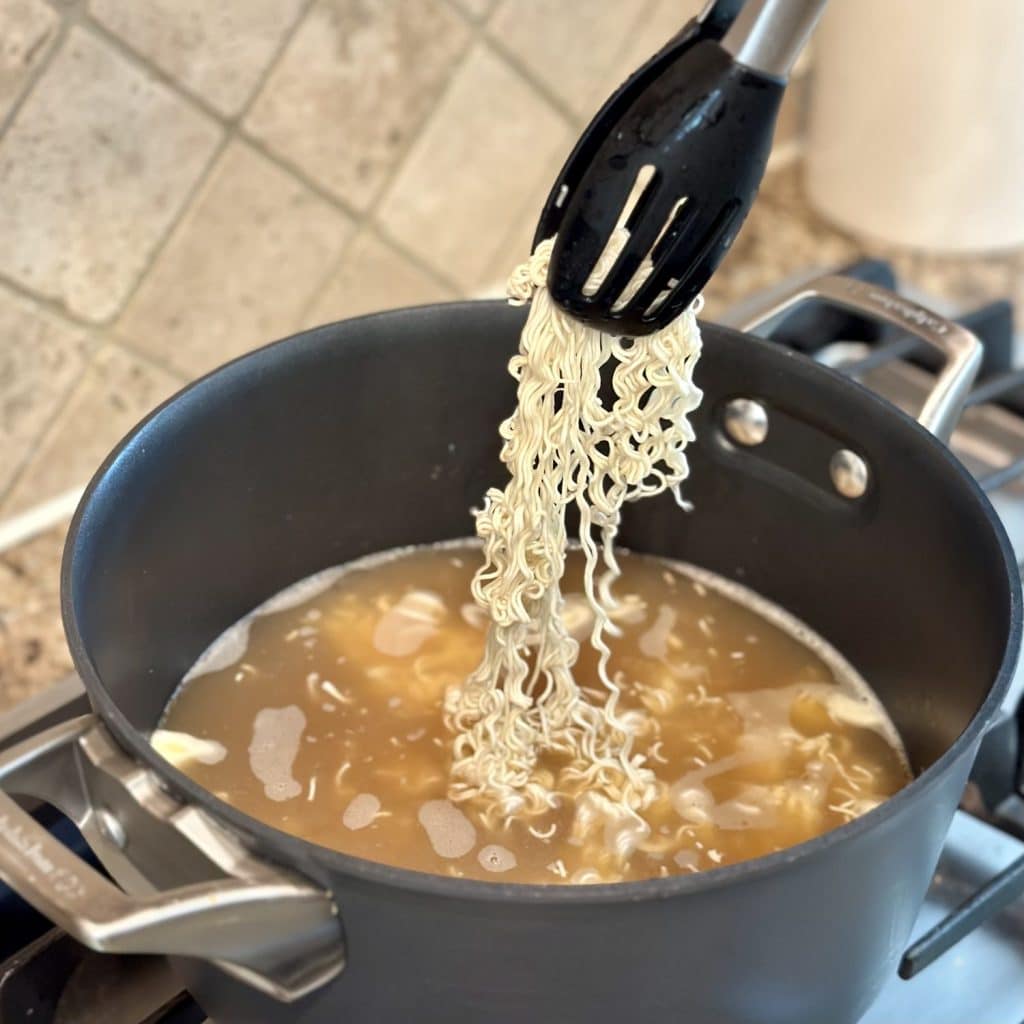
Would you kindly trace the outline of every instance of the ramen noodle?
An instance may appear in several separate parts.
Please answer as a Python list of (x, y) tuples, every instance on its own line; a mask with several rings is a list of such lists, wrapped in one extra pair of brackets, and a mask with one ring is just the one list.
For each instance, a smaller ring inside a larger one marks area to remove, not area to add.
[[(455, 801), (485, 797), (495, 818), (544, 814), (567, 796), (589, 791), (594, 805), (617, 815), (634, 816), (659, 796), (656, 778), (637, 745), (653, 735), (654, 725), (645, 709), (624, 709), (620, 683), (610, 670), (608, 642), (617, 605), (611, 587), (619, 573), (613, 548), (623, 503), (669, 490), (682, 505), (679, 487), (688, 471), (684, 450), (694, 434), (687, 418), (702, 398), (691, 377), (700, 349), (700, 336), (693, 308), (665, 329), (638, 340), (610, 337), (568, 316), (554, 304), (545, 286), (552, 244), (549, 239), (511, 277), (508, 293), (514, 301), (531, 303), (519, 350), (508, 368), (518, 383), (516, 410), (501, 426), (502, 458), (511, 476), (504, 490), (490, 489), (475, 522), (484, 547), (484, 563), (473, 582), (472, 593), (490, 621), (483, 659), (467, 678), (449, 690), (445, 706), (446, 721), (455, 735), (450, 796)], [(567, 547), (566, 512), (571, 505), (579, 512), (579, 542), (584, 557), (583, 591), (591, 613), (589, 634), (577, 640), (563, 625), (561, 584)], [(597, 651), (589, 693), (573, 677), (581, 640)], [(557, 756), (557, 770), (538, 772), (538, 762), (547, 751)], [(602, 398), (602, 383), (609, 378), (614, 399), (606, 405)]]

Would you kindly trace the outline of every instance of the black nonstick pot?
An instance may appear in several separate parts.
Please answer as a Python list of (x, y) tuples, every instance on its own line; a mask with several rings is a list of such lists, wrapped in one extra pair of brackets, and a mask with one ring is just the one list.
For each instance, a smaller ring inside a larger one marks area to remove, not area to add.
[[(68, 641), (96, 713), (35, 737), (0, 760), (4, 790), (51, 801), (76, 820), (118, 884), (90, 869), (39, 828), (9, 796), (0, 793), (0, 877), (82, 941), (98, 949), (171, 954), (198, 1001), (219, 1024), (557, 1021), (618, 1024), (638, 1013), (696, 1024), (854, 1022), (895, 970), (984, 731), (1007, 687), (1020, 640), (1021, 589), (1008, 542), (986, 498), (938, 437), (878, 397), (803, 356), (709, 323), (697, 378), (705, 393), (685, 491), (695, 510), (685, 514), (667, 497), (629, 506), (622, 541), (636, 549), (684, 559), (737, 579), (798, 615), (842, 651), (871, 683), (903, 734), (917, 778), (888, 802), (850, 824), (776, 855), (698, 875), (596, 887), (519, 886), (430, 876), (347, 857), (268, 828), (220, 802), (160, 759), (145, 739), (185, 670), (219, 633), (268, 596), (312, 572), (377, 550), (471, 534), (470, 509), (500, 477), (497, 425), (515, 401), (505, 362), (515, 349), (524, 312), (493, 301), (409, 309), (322, 327), (248, 355), (182, 391), (131, 433), (95, 476), (71, 528), (62, 575)], [(981, 353), (963, 330), (872, 285), (828, 277), (781, 305), (816, 296), (902, 325), (941, 347), (949, 360), (922, 418), (939, 435), (951, 431)]]

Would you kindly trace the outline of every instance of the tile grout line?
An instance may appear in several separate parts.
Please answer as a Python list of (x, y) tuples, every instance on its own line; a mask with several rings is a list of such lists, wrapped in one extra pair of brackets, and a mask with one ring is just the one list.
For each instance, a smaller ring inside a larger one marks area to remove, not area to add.
[[(91, 17), (83, 4), (68, 10), (64, 16), (63, 36), (65, 41), (73, 28), (79, 28), (93, 38), (112, 49), (134, 69), (150, 81), (158, 82), (205, 120), (210, 121), (222, 129), (221, 137), (191, 188), (187, 192), (178, 210), (160, 235), (119, 305), (110, 315), (98, 320), (91, 320), (73, 312), (61, 300), (47, 299), (48, 304), (59, 310), (64, 317), (93, 328), (110, 330), (130, 302), (162, 251), (167, 241), (189, 209), (225, 145), (229, 132), (225, 131), (225, 119), (203, 103), (197, 102), (193, 95), (181, 89), (169, 75), (151, 65), (120, 39)], [(20, 292), (39, 301), (42, 297), (23, 285)], [(3, 283), (14, 284), (7, 276), (0, 274)]]
[(537, 93), (566, 123), (568, 127), (578, 132), (584, 119), (578, 115), (548, 86), (531, 71), (500, 41), (483, 29), (480, 37), (493, 54)]
[(462, 287), (452, 278), (442, 271), (432, 266), (416, 253), (407, 247), (405, 243), (395, 237), (375, 221), (368, 221), (366, 227), (372, 233), (382, 242), (396, 251), (419, 270), (447, 288), (457, 297), (461, 297), (463, 293)]
[(490, 8), (484, 15), (478, 15), (461, 6), (456, 0), (443, 0), (447, 5), (468, 21), (470, 25), (475, 26), (482, 25), (493, 12), (495, 6), (492, 2)]
[[(0, 273), (0, 282), (12, 295), (35, 306), (69, 332), (84, 334), (86, 342), (86, 359), (81, 374), (67, 385), (57, 397), (54, 412), (25, 447), (23, 453), (0, 492), (0, 506), (6, 500), (24, 474), (61, 412), (75, 393), (88, 372), (103, 344), (101, 328), (95, 323), (79, 316), (66, 308), (59, 300), (35, 292), (20, 282)], [(57, 10), (51, 5), (47, 5), (58, 17), (57, 27), (47, 53), (30, 75), (11, 109), (0, 125), (0, 138), (7, 131), (17, 114), (63, 47), (73, 22), (66, 11)]]
[[(499, 5), (494, 5), (486, 16), (480, 19), (471, 19), (478, 27), (480, 36), (500, 58), (531, 86), (559, 113), (568, 121), (570, 126), (578, 135), (597, 111), (578, 113), (528, 66), (518, 55), (511, 50), (497, 34), (490, 31), (489, 25)], [(605, 70), (610, 70), (615, 67), (617, 60), (627, 52), (631, 36), (655, 6), (658, 0), (646, 0), (623, 35), (622, 43), (609, 61)], [(622, 83), (616, 82), (609, 87), (609, 94)], [(447, 0), (452, 5), (456, 0)]]
[(87, 320), (80, 315), (66, 308), (59, 300), (35, 292), (19, 281), (13, 279), (0, 272), (0, 285), (20, 298), (39, 306), (49, 314), (58, 318), (73, 326), (93, 330), (102, 329), (103, 325), (96, 322)]
[(284, 50), (290, 42), (315, 0), (305, 0), (295, 20), (287, 29), (272, 51), (264, 70), (260, 72), (242, 106), (237, 113), (227, 114), (217, 108), (203, 96), (162, 68), (151, 58), (135, 48), (131, 42), (122, 38), (84, 7), (76, 23), (92, 31), (134, 64), (140, 66), (155, 78), (173, 90), (176, 94), (190, 102), (208, 116), (229, 127), (237, 124), (248, 112), (270, 73), (277, 64)]
[[(118, 338), (101, 331), (94, 331), (93, 345), (87, 364), (80, 375), (65, 391), (57, 411), (43, 427), (25, 458), (20, 464), (0, 496), (0, 509), (10, 496), (27, 471), (32, 458), (55, 432), (62, 420), (62, 415), (78, 394), (84, 390), (89, 382), (89, 375), (95, 368), (103, 351), (113, 348), (147, 366), (170, 376), (181, 386), (191, 382), (189, 378), (171, 365), (140, 351)], [(14, 513), (13, 518), (29, 515), (39, 507), (58, 501), (56, 497), (32, 505), (21, 513)], [(13, 517), (0, 514), (0, 529)], [(74, 485), (69, 490), (85, 486), (83, 482)]]
[(7, 133), (22, 108), (34, 92), (40, 80), (55, 60), (58, 53), (62, 50), (70, 29), (70, 19), (65, 13), (47, 5), (57, 16), (58, 20), (55, 33), (47, 52), (40, 60), (38, 65), (29, 73), (11, 107), (0, 121), (0, 140)]
[(207, 101), (185, 87), (170, 74), (152, 62), (91, 14), (86, 7), (75, 7), (68, 15), (69, 26), (80, 28), (107, 45), (135, 69), (140, 71), (149, 79), (159, 82), (199, 113), (222, 124), (227, 124), (231, 120), (216, 109)]
[(118, 323), (133, 301), (185, 219), (202, 197), (212, 177), (215, 168), (234, 137), (229, 129), (224, 131), (201, 170), (181, 207), (158, 238), (143, 266), (136, 275), (118, 308), (111, 316), (100, 322), (98, 326), (112, 334), (117, 333)]
[[(485, 49), (508, 67), (529, 86), (539, 93), (540, 98), (552, 105), (544, 90), (536, 89), (532, 76), (521, 74), (515, 63), (506, 59), (506, 55), (495, 48), (486, 30), (486, 23), (495, 8), (482, 18), (475, 18), (463, 10), (452, 0), (444, 0), (448, 7), (460, 16), (470, 30), (470, 40), (464, 53), (415, 138), (411, 139), (408, 146), (366, 212), (369, 227), (381, 240), (400, 253), (416, 267), (447, 287), (458, 297), (465, 297), (466, 291), (460, 284), (426, 261), (389, 233), (379, 221), (377, 215), (395, 181), (403, 169), (416, 143), (421, 140), (436, 117), (444, 100), (452, 90), (472, 55), (479, 48)], [(554, 103), (554, 112), (566, 121), (565, 112)], [(575, 127), (571, 122), (568, 127)]]
[[(369, 229), (382, 241), (398, 252), (421, 271), (462, 297), (465, 289), (405, 246), (386, 231), (377, 218), (377, 214), (395, 181), (402, 171), (414, 147), (425, 134), (446, 97), (450, 93), (468, 61), (478, 47), (484, 48), (501, 61), (557, 113), (573, 133), (579, 128), (580, 118), (500, 44), (487, 30), (487, 23), (496, 8), (479, 18), (462, 9), (454, 0), (444, 0), (448, 8), (465, 23), (470, 32), (469, 42), (418, 133), (412, 136), (368, 207), (362, 213), (362, 224), (356, 216), (358, 229)], [(314, 292), (302, 313), (303, 321), (325, 291), (334, 275), (343, 263), (354, 238), (339, 257), (336, 264)], [(648, 0), (631, 25), (631, 32), (653, 7), (656, 0)], [(629, 40), (627, 35), (608, 66), (612, 67), (627, 47)], [(517, 229), (515, 224), (502, 240), (502, 246), (512, 237)], [(521, 211), (528, 213), (529, 200)]]
[[(479, 34), (472, 29), (465, 48), (419, 131), (409, 141), (395, 167), (366, 211), (359, 213), (320, 186), (302, 171), (246, 131), (242, 124), (294, 35), (314, 5), (315, 0), (308, 0), (302, 12), (283, 39), (262, 78), (237, 116), (231, 122), (216, 114), (216, 120), (226, 127), (223, 136), (194, 185), (181, 209), (156, 247), (153, 254), (118, 310), (110, 319), (99, 324), (85, 321), (80, 324), (93, 334), (91, 357), (82, 374), (69, 388), (62, 404), (67, 405), (85, 384), (101, 350), (109, 344), (185, 383), (189, 378), (172, 365), (136, 348), (131, 340), (116, 330), (116, 321), (128, 306), (181, 222), (199, 199), (218, 160), (231, 141), (236, 139), (250, 145), (282, 171), (348, 217), (353, 223), (352, 237), (343, 248), (343, 253), (317, 288), (301, 313), (304, 318), (323, 292), (362, 228), (366, 228), (432, 279), (457, 295), (461, 294), (460, 288), (384, 232), (372, 219), (373, 213), (382, 201), (413, 147), (426, 130), (444, 97), (453, 86), (474, 48)], [(59, 411), (44, 427), (0, 496), (0, 503), (11, 493), (24, 475), (31, 460), (52, 434), (60, 419)], [(141, 64), (144, 73), (149, 72), (149, 64), (129, 50), (133, 65)], [(96, 27), (90, 18), (88, 23), (80, 19), (68, 19), (68, 24), (81, 24), (87, 31)], [(69, 312), (59, 302), (47, 302), (66, 320)], [(165, 83), (177, 94), (189, 99), (168, 77)], [(30, 290), (17, 288), (26, 297), (38, 300)], [(105, 39), (109, 34), (102, 30), (97, 35)]]
[(150, 353), (136, 348), (129, 339), (119, 335), (110, 335), (104, 341), (103, 348), (113, 347), (148, 366), (172, 377), (183, 386), (191, 383), (206, 374), (191, 375), (184, 372), (173, 364)]
[(4, 486), (0, 491), (0, 508), (26, 472), (33, 458), (39, 451), (52, 426), (59, 418), (93, 365), (99, 352), (103, 347), (103, 340), (99, 331), (90, 327), (85, 327), (87, 346), (85, 363), (78, 377), (72, 380), (61, 392), (55, 405), (55, 410), (27, 445)]
[[(479, 35), (484, 44), (551, 107), (569, 124), (570, 144), (562, 159), (566, 159), (580, 132), (589, 120), (587, 115), (579, 115), (514, 54), (506, 46), (497, 35), (489, 31), (488, 23), (498, 8), (493, 7), (488, 15), (478, 21)], [(637, 13), (622, 41), (607, 64), (607, 70), (613, 69), (629, 47), (630, 37), (654, 6), (657, 0), (648, 0)], [(518, 230), (521, 221), (516, 221), (498, 245), (498, 253), (503, 252)], [(527, 199), (518, 213), (520, 218), (530, 216), (530, 210), (533, 200)], [(493, 259), (488, 266), (487, 274), (496, 280), (503, 271), (495, 268)], [(477, 291), (489, 288), (489, 279), (477, 286)], [(617, 81), (611, 86), (612, 90), (619, 85)], [(529, 255), (524, 253), (523, 258)]]
[[(102, 343), (91, 354), (88, 362), (80, 376), (72, 384), (63, 397), (63, 402), (38, 435), (31, 451), (12, 476), (0, 499), (0, 509), (4, 505), (26, 474), (32, 461), (31, 457), (36, 455), (53, 434), (63, 415), (77, 396), (88, 384), (90, 372), (96, 364), (99, 353), (103, 347)], [(7, 517), (0, 514), (0, 523), (7, 521)], [(31, 512), (37, 506), (33, 506), (25, 512)]]
[[(157, 242), (126, 294), (118, 310), (103, 323), (112, 336), (121, 337), (116, 325), (133, 301), (182, 224), (201, 199), (222, 157), (232, 142), (241, 137), (241, 121), (247, 115), (262, 89), (265, 76), (254, 87), (238, 113), (230, 118), (214, 113), (213, 117), (223, 129), (222, 136), (188, 193), (184, 201)], [(294, 22), (283, 35), (268, 62), (265, 77), (275, 67), (316, 0), (307, 0)], [(145, 71), (150, 66), (146, 60), (125, 45), (124, 51), (134, 63)], [(83, 25), (90, 29), (99, 29), (98, 34), (104, 38), (116, 39), (90, 16)], [(183, 90), (168, 76), (165, 84), (188, 102), (192, 95)]]
[(300, 330), (308, 323), (308, 319), (312, 310), (326, 291), (334, 277), (343, 264), (345, 259), (353, 248), (361, 230), (366, 226), (357, 221), (353, 226), (352, 234), (342, 247), (336, 259), (331, 262), (328, 269), (312, 290), (309, 296), (300, 309), (296, 317), (296, 327)]
[(358, 222), (363, 215), (344, 200), (332, 193), (287, 156), (274, 149), (244, 126), (240, 124), (236, 129), (234, 137), (253, 148), (268, 161), (322, 200), (328, 203), (352, 221)]
[[(244, 128), (240, 128), (236, 138), (250, 146), (268, 161), (303, 187), (344, 215), (354, 226), (353, 237), (363, 228), (370, 230), (387, 244), (399, 252), (419, 269), (435, 280), (458, 293), (460, 288), (453, 281), (425, 262), (385, 232), (365, 213), (358, 212), (341, 199), (335, 196), (298, 166), (282, 155), (269, 147), (261, 140), (249, 134)], [(332, 274), (340, 265), (343, 254), (332, 267)]]
[(353, 236), (314, 291), (300, 313), (300, 322), (304, 322), (339, 270), (361, 230), (368, 230), (433, 280), (460, 295), (461, 291), (452, 280), (390, 237), (378, 223), (376, 216), (416, 145), (424, 136), (447, 96), (451, 93), (481, 38), (477, 25), (466, 13), (446, 0), (446, 6), (468, 29), (468, 37), (463, 52), (458, 56), (432, 106), (420, 123), (418, 131), (412, 133), (365, 210), (350, 213), (356, 226)]
[[(24, 477), (31, 463), (61, 420), (61, 413), (88, 382), (89, 373), (96, 365), (100, 352), (110, 343), (146, 361), (146, 355), (123, 343), (115, 336), (114, 325), (152, 268), (166, 244), (194, 202), (231, 135), (229, 126), (186, 196), (179, 210), (157, 242), (145, 264), (117, 310), (103, 321), (91, 321), (73, 312), (62, 302), (36, 293), (19, 282), (10, 281), (4, 274), (0, 278), (16, 294), (35, 303), (52, 315), (87, 331), (89, 339), (89, 358), (79, 377), (63, 392), (57, 410), (39, 432), (0, 494), (0, 506), (7, 499)], [(38, 83), (44, 68), (48, 68), (64, 45), (72, 29), (77, 26), (109, 45), (147, 78), (162, 82), (171, 92), (207, 116), (211, 114), (203, 104), (196, 104), (193, 96), (180, 89), (170, 77), (156, 69), (96, 22), (82, 5), (67, 11), (57, 11), (61, 21), (57, 36), (48, 55), (4, 123), (4, 130)], [(223, 126), (224, 118), (214, 112), (212, 120)], [(185, 379), (178, 371), (171, 371), (178, 381)], [(150, 364), (166, 371), (152, 359)]]
[(464, 24), (468, 32), (466, 43), (462, 53), (458, 54), (447, 77), (426, 115), (421, 121), (417, 131), (413, 132), (403, 145), (392, 167), (385, 176), (363, 213), (368, 220), (373, 219), (382, 203), (404, 166), (414, 147), (423, 137), (431, 124), (437, 118), (439, 109), (450, 94), (469, 61), (472, 55), (480, 35), (478, 28), (471, 19), (467, 21), (466, 13), (456, 10), (452, 13)]
[[(461, 296), (465, 294), (465, 289), (398, 241), (380, 224), (377, 215), (395, 181), (402, 172), (414, 147), (423, 137), (474, 52), (479, 48), (485, 49), (500, 61), (530, 88), (557, 114), (571, 132), (577, 132), (581, 119), (570, 108), (497, 40), (487, 29), (487, 23), (495, 8), (481, 18), (475, 18), (451, 0), (444, 0), (448, 8), (466, 24), (470, 31), (470, 40), (456, 67), (417, 134), (411, 137), (372, 201), (362, 214), (364, 221), (358, 226), (372, 230), (378, 238), (401, 254), (420, 270)], [(342, 265), (350, 247), (346, 246), (336, 264), (315, 291), (302, 313), (303, 321), (325, 291), (334, 275)], [(656, 0), (649, 0), (637, 14), (630, 27), (630, 33), (653, 6)], [(612, 67), (628, 45), (628, 34), (608, 65)], [(502, 240), (501, 246), (513, 236), (518, 227), (514, 225)], [(528, 200), (521, 212), (528, 213)]]
[[(0, 278), (20, 293), (41, 303), (74, 323), (113, 331), (180, 225), (193, 208), (228, 145), (235, 139), (245, 142), (302, 185), (353, 221), (357, 230), (364, 225), (433, 280), (461, 295), (461, 286), (392, 237), (375, 219), (378, 211), (412, 151), (425, 132), (477, 46), (481, 44), (506, 63), (546, 100), (565, 119), (572, 119), (565, 106), (514, 59), (496, 46), (485, 30), (486, 17), (478, 20), (446, 0), (442, 1), (469, 29), (469, 40), (441, 93), (417, 132), (410, 139), (366, 210), (358, 210), (314, 180), (301, 168), (248, 131), (243, 124), (284, 53), (317, 1), (308, 0), (284, 36), (241, 110), (232, 117), (225, 116), (142, 55), (92, 16), (83, 3), (57, 14), (62, 20), (49, 54), (37, 68), (9, 115), (11, 120), (34, 89), (38, 81), (62, 47), (71, 29), (78, 26), (109, 46), (148, 79), (158, 82), (201, 115), (221, 126), (223, 135), (174, 216), (158, 239), (117, 310), (102, 320), (92, 321), (75, 313), (59, 300), (44, 297), (0, 274)], [(320, 295), (344, 258), (344, 253), (313, 293)], [(49, 6), (54, 9), (55, 0), (49, 0)]]
[[(85, 328), (89, 341), (89, 359), (80, 377), (69, 385), (62, 397), (62, 408), (79, 392), (103, 349), (109, 344), (180, 381), (189, 379), (170, 364), (137, 349), (114, 328), (179, 227), (201, 197), (211, 175), (230, 143), (237, 139), (251, 145), (282, 170), (354, 221), (352, 237), (303, 310), (303, 316), (314, 305), (343, 261), (361, 229), (369, 231), (434, 280), (460, 295), (463, 289), (388, 234), (374, 218), (413, 149), (426, 132), (444, 98), (450, 92), (473, 52), (482, 45), (504, 62), (564, 119), (575, 125), (577, 115), (485, 29), (494, 8), (479, 18), (460, 8), (453, 12), (470, 29), (467, 43), (430, 112), (409, 139), (366, 210), (356, 211), (330, 192), (317, 186), (303, 171), (282, 158), (241, 126), (262, 92), (288, 46), (316, 2), (307, 0), (254, 84), (244, 105), (236, 115), (225, 115), (127, 43), (92, 16), (83, 2), (69, 10), (56, 10), (59, 21), (47, 53), (29, 77), (3, 123), (6, 130), (64, 46), (72, 29), (77, 26), (105, 43), (150, 80), (154, 80), (223, 129), (222, 136), (119, 307), (110, 317), (98, 322), (82, 319), (56, 300), (41, 297), (13, 281), (12, 290), (31, 299), (66, 322)], [(1, 496), (6, 498), (23, 475), (27, 464), (50, 435), (60, 419), (59, 410), (42, 429)]]
[(68, 10), (57, 9), (54, 0), (48, 0), (48, 6), (57, 12), (61, 20), (59, 32), (50, 52), (33, 75), (30, 82), (3, 123), (4, 130), (35, 88), (45, 68), (49, 67), (72, 29), (77, 27), (108, 46), (147, 79), (159, 83), (196, 113), (222, 127), (222, 137), (165, 230), (160, 236), (117, 310), (101, 320), (90, 320), (72, 311), (61, 301), (43, 296), (1, 274), (0, 279), (24, 295), (42, 303), (73, 322), (85, 326), (111, 329), (129, 304), (163, 251), (170, 238), (191, 209), (216, 163), (232, 139), (236, 137), (241, 120), (247, 115), (271, 70), (276, 64), (316, 0), (307, 0), (300, 13), (282, 38), (242, 109), (232, 117), (225, 116), (135, 50), (91, 15), (83, 3)]
[(294, 21), (285, 32), (270, 58), (258, 76), (250, 93), (238, 114), (234, 116), (234, 121), (240, 124), (243, 118), (247, 116), (264, 90), (270, 78), (279, 65), (285, 53), (318, 0), (304, 0)]
[[(619, 62), (630, 50), (631, 35), (639, 30), (642, 24), (653, 11), (659, 0), (647, 0), (646, 5), (641, 8), (630, 27), (629, 34), (625, 35), (622, 43), (609, 65), (609, 70), (618, 66)], [(653, 56), (656, 50), (641, 57), (639, 64), (626, 70), (625, 75), (622, 79), (610, 84), (608, 97), (623, 84), (629, 76)], [(584, 115), (581, 131), (598, 112), (600, 107), (608, 96), (600, 98), (598, 105), (589, 115)], [(668, 43), (667, 38), (660, 46)], [(678, 28), (683, 28), (681, 23)]]

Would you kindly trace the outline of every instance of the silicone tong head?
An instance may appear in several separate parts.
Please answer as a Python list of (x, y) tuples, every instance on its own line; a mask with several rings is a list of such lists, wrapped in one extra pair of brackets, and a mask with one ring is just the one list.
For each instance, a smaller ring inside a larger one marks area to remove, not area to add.
[(549, 267), (548, 286), (555, 303), (572, 316), (613, 335), (641, 336), (666, 326), (691, 304), (725, 255), (754, 200), (767, 162), (785, 82), (738, 65), (719, 43), (740, 3), (719, 1), (700, 19), (691, 22), (614, 93), (589, 125), (565, 163), (542, 212), (533, 244), (557, 235)]

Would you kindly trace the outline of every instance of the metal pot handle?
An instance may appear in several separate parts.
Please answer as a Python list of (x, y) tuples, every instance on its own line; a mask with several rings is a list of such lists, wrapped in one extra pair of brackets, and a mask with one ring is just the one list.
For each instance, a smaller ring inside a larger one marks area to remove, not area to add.
[(826, 275), (796, 286), (791, 293), (770, 299), (765, 307), (755, 311), (740, 329), (747, 333), (767, 335), (798, 306), (809, 300), (820, 300), (896, 326), (936, 348), (945, 357), (945, 364), (918, 417), (919, 423), (943, 442), (948, 442), (958, 422), (982, 360), (982, 346), (976, 336), (966, 328), (876, 284), (840, 275)]
[[(235, 837), (197, 807), (181, 803), (164, 791), (158, 776), (126, 755), (95, 716), (87, 715), (56, 726), (0, 754), (0, 878), (37, 909), (90, 949), (107, 952), (164, 954), (212, 960), (239, 979), (284, 1003), (297, 999), (335, 977), (345, 966), (345, 948), (340, 920), (330, 894), (300, 876), (254, 857)], [(70, 817), (123, 888), (119, 888), (52, 837), (9, 794), (35, 797), (53, 805)]]

